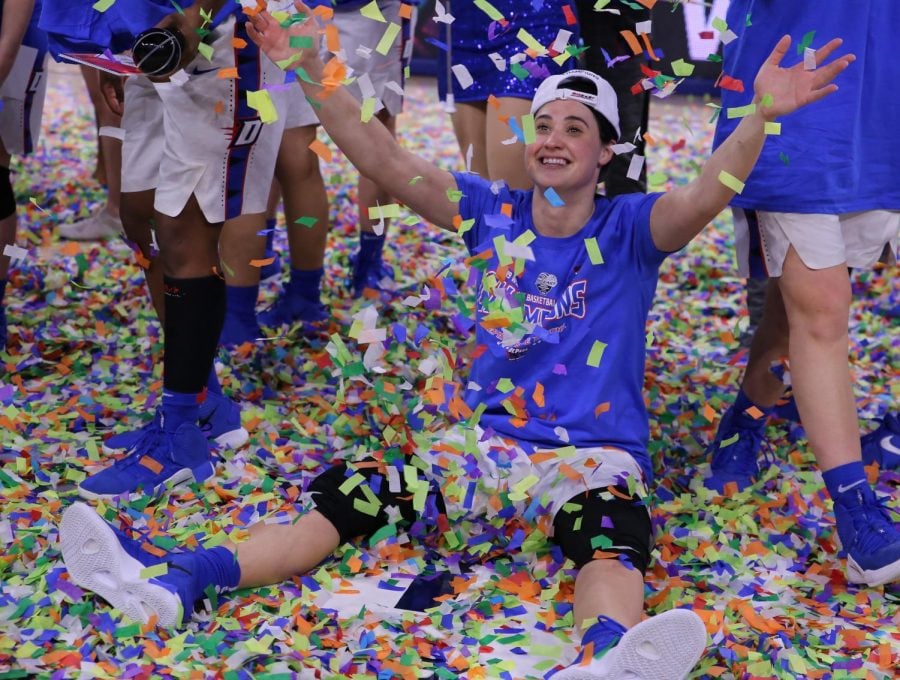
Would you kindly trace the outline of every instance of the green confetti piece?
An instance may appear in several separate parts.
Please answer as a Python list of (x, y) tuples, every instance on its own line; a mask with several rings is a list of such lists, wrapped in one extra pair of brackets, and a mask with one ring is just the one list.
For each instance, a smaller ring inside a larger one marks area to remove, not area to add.
[(497, 382), (496, 389), (501, 392), (505, 394), (512, 392), (515, 388), (514, 383), (508, 378), (503, 377)]
[(448, 200), (452, 203), (458, 203), (464, 195), (463, 192), (457, 189), (448, 189), (446, 193)]
[(117, 628), (114, 635), (117, 638), (134, 637), (141, 634), (141, 626), (137, 622), (132, 624)]
[(607, 344), (596, 339), (593, 344), (586, 362), (588, 366), (595, 367), (599, 367), (602, 357), (607, 346)]
[(198, 51), (207, 61), (212, 62), (214, 54), (214, 50), (212, 46), (201, 42), (198, 46)]
[(789, 157), (786, 153), (782, 152), (779, 152), (779, 158), (781, 162), (785, 165), (788, 165), (790, 161)]
[(721, 170), (718, 176), (718, 181), (739, 195), (743, 191), (745, 184), (740, 180), (724, 170)]
[(536, 140), (536, 132), (533, 114), (524, 114), (521, 119), (521, 124), (524, 136), (524, 142), (527, 144), (533, 144)]
[(726, 111), (727, 117), (728, 119), (741, 118), (752, 114), (756, 112), (757, 108), (755, 104), (751, 103), (744, 106), (736, 107), (729, 107)]
[(294, 221), (294, 224), (297, 224), (307, 228), (311, 228), (315, 226), (319, 219), (311, 216), (303, 216)]
[(370, 516), (376, 516), (380, 509), (380, 504), (375, 504), (356, 497), (353, 502), (353, 508), (358, 511)]
[(168, 563), (163, 562), (158, 564), (146, 567), (140, 571), (139, 578), (144, 579), (152, 578), (164, 575), (168, 573)]
[(740, 435), (737, 433), (732, 436), (731, 438), (725, 439), (720, 442), (720, 448), (724, 448), (731, 445), (738, 441)]
[(289, 39), (289, 47), (297, 49), (308, 49), (314, 46), (312, 36), (291, 36)]
[(510, 64), (510, 72), (516, 77), (520, 80), (526, 80), (531, 76), (528, 70), (524, 68), (521, 64), (517, 63)]
[(459, 228), (457, 232), (460, 236), (468, 231), (473, 227), (475, 223), (475, 219), (463, 220), (460, 224)]
[(503, 14), (489, 2), (486, 0), (475, 0), (474, 2), (475, 6), (485, 13), (492, 21), (499, 21), (504, 19)]
[(781, 135), (781, 123), (779, 122), (770, 121), (764, 123), (764, 133), (767, 135)]
[(596, 237), (592, 237), (584, 240), (587, 252), (590, 260), (593, 265), (597, 265), (604, 264), (604, 260), (602, 254), (598, 245)]
[(376, 52), (384, 56), (388, 54), (401, 29), (400, 25), (396, 23), (390, 23), (387, 27), (375, 49)]
[(689, 63), (682, 59), (678, 59), (670, 63), (674, 74), (679, 77), (686, 77), (691, 76), (695, 69), (694, 65)]
[(769, 93), (765, 93), (760, 102), (760, 106), (764, 108), (770, 107), (774, 102), (774, 97)]
[(115, 0), (97, 0), (92, 6), (93, 9), (99, 12), (104, 12), (108, 10), (115, 2)]
[(712, 21), (712, 27), (721, 33), (727, 32), (728, 28), (726, 21), (719, 17), (714, 17)]
[(816, 32), (817, 31), (813, 30), (806, 33), (798, 44), (796, 49), (798, 55), (803, 55), (806, 48), (810, 47), (815, 37)]

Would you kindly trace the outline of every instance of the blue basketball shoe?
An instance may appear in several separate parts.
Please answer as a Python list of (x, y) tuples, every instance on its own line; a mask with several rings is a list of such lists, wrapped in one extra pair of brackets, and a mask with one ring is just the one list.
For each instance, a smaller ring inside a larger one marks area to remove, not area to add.
[(616, 646), (610, 649), (600, 657), (585, 661), (581, 655), (574, 663), (551, 676), (553, 680), (683, 680), (697, 664), (707, 644), (706, 629), (700, 617), (692, 611), (684, 609), (674, 609), (644, 620), (626, 632)]
[(747, 426), (742, 426), (736, 422), (734, 405), (723, 415), (714, 440), (707, 450), (711, 458), (711, 467), (710, 476), (703, 481), (706, 487), (719, 493), (724, 493), (725, 486), (730, 483), (734, 483), (739, 491), (753, 484), (760, 473), (758, 459), (765, 436), (765, 417)]
[(379, 291), (383, 289), (385, 281), (394, 281), (395, 273), (393, 267), (384, 263), (380, 252), (375, 256), (364, 258), (357, 252), (350, 257), (351, 269), (350, 289), (354, 298), (359, 298), (367, 288)]
[[(249, 438), (248, 431), (241, 426), (240, 409), (236, 403), (223, 395), (209, 393), (199, 409), (199, 426), (213, 446), (236, 449), (242, 446)], [(139, 428), (110, 436), (103, 444), (103, 451), (111, 456), (121, 450), (132, 450), (141, 439), (147, 437), (149, 433), (161, 430), (160, 411), (157, 410), (152, 420)]]
[(900, 415), (893, 413), (888, 413), (878, 428), (872, 432), (862, 437), (861, 444), (863, 462), (868, 465), (876, 461), (882, 470), (897, 470), (900, 466)]
[(152, 428), (146, 430), (141, 438), (126, 456), (103, 470), (83, 480), (78, 487), (78, 492), (81, 497), (92, 500), (112, 498), (125, 493), (138, 492), (154, 497), (159, 495), (167, 488), (184, 483), (204, 481), (213, 475), (214, 471), (207, 438), (195, 423), (183, 423), (173, 432)]
[[(189, 618), (198, 595), (191, 568), (179, 563), (178, 555), (168, 555), (164, 558), (157, 557), (142, 549), (140, 543), (130, 538), (106, 522), (88, 505), (78, 502), (70, 506), (63, 514), (59, 529), (59, 536), (63, 560), (74, 583), (97, 594), (131, 619), (145, 623), (155, 614), (160, 625), (167, 627), (178, 626)], [(148, 568), (166, 563), (165, 572), (151, 578), (142, 574)]]
[(874, 587), (882, 584), (900, 581), (900, 532), (891, 519), (890, 511), (878, 500), (867, 483), (863, 482), (851, 493), (845, 493), (833, 504), (838, 534), (847, 557), (847, 575), (849, 581)]
[(275, 302), (267, 309), (258, 315), (258, 320), (261, 325), (272, 328), (299, 323), (315, 324), (328, 320), (329, 312), (319, 299), (311, 300), (284, 289), (279, 294)]

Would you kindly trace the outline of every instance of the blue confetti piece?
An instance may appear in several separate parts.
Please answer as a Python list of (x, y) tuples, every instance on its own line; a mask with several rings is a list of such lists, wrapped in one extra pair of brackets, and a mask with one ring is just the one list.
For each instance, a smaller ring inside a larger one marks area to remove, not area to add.
[(564, 202), (552, 187), (548, 187), (544, 192), (544, 196), (552, 206), (556, 207), (560, 207), (566, 204)]

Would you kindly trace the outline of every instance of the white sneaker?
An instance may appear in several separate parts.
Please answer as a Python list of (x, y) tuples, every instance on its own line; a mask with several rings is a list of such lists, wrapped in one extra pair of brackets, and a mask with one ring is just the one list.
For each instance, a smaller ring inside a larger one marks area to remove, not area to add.
[(616, 645), (601, 658), (584, 665), (577, 662), (552, 676), (552, 680), (683, 680), (699, 660), (707, 645), (706, 629), (701, 619), (692, 611), (684, 609), (675, 609), (645, 620), (629, 630)]
[(60, 226), (58, 230), (61, 237), (65, 239), (82, 241), (91, 240), (97, 240), (125, 233), (120, 219), (111, 215), (106, 209), (99, 211), (88, 217), (75, 222)]

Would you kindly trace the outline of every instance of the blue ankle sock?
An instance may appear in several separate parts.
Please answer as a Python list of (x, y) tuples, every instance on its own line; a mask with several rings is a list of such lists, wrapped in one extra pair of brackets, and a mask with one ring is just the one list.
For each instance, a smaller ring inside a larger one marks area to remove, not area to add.
[(290, 277), (288, 285), (288, 293), (292, 296), (298, 296), (310, 301), (319, 301), (321, 282), (324, 272), (324, 268), (320, 268), (312, 270), (303, 270), (297, 269), (291, 266), (290, 271)]
[(874, 500), (874, 494), (868, 482), (862, 461), (855, 461), (831, 469), (823, 473), (823, 478), (827, 489), (834, 502), (841, 501), (848, 504), (853, 505), (870, 500)]
[(360, 235), (359, 258), (361, 262), (372, 262), (380, 259), (381, 257), (385, 241), (384, 235), (379, 236), (373, 233), (361, 231)]
[(199, 393), (185, 393), (175, 392), (164, 388), (161, 407), (163, 423), (163, 429), (167, 432), (173, 432), (182, 424), (186, 422), (197, 424), (199, 412)]
[(167, 560), (173, 565), (179, 566), (182, 573), (190, 574), (190, 583), (188, 592), (184, 593), (189, 607), (203, 598), (210, 586), (219, 592), (235, 589), (240, 581), (240, 569), (235, 555), (221, 545), (210, 549), (202, 548), (181, 553), (171, 553)]
[(581, 643), (584, 650), (589, 644), (593, 644), (593, 658), (600, 658), (610, 649), (616, 646), (628, 630), (616, 620), (606, 616), (602, 615), (597, 618), (597, 622), (591, 625), (583, 634)]
[[(741, 388), (733, 405), (733, 418), (732, 422), (739, 427), (746, 429), (763, 428), (766, 424), (767, 418), (773, 412), (774, 407), (763, 408), (755, 404), (746, 394)], [(764, 414), (757, 419), (745, 411), (754, 407)]]
[(219, 396), (223, 395), (222, 389), (216, 373), (215, 367), (213, 367), (209, 374), (206, 385), (207, 393), (210, 395)]
[(226, 290), (227, 310), (240, 318), (255, 318), (255, 308), (259, 290), (259, 284), (249, 286), (226, 286)]

